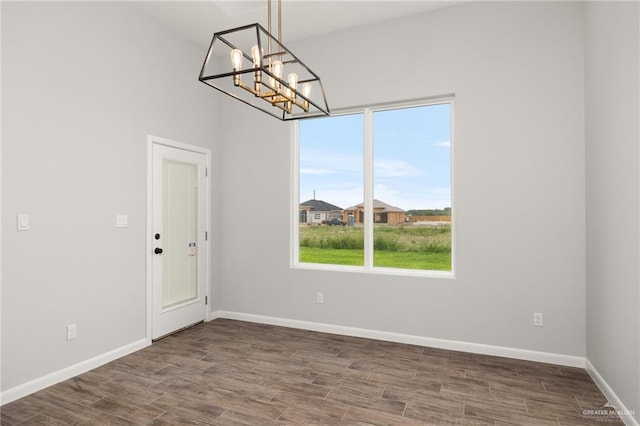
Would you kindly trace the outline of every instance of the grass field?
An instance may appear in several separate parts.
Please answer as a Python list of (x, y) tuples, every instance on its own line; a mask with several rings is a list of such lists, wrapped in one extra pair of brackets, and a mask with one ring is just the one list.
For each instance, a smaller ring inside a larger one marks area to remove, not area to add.
[[(395, 226), (382, 225), (374, 227), (374, 266), (383, 267), (430, 270), (451, 270), (451, 231), (450, 226), (416, 226), (407, 224)], [(364, 262), (364, 232), (362, 227), (314, 226), (302, 225), (300, 229), (300, 262), (312, 263), (362, 266)]]

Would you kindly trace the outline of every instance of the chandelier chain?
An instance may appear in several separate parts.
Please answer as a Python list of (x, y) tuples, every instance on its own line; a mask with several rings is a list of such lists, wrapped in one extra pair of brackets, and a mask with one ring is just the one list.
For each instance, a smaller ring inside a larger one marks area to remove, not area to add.
[[(277, 17), (278, 36), (277, 40), (279, 44), (282, 44), (282, 11), (281, 0), (277, 0), (277, 12), (278, 16)], [(267, 22), (268, 32), (273, 35), (272, 28), (272, 0), (268, 0)], [(269, 38), (268, 43), (268, 50), (269, 56), (272, 52), (271, 41)], [(278, 49), (278, 56), (280, 60), (282, 56), (281, 49)]]
[(281, 45), (282, 41), (282, 13), (281, 0), (278, 0), (278, 41)]
[[(268, 0), (268, 9), (267, 13), (268, 17), (268, 30), (269, 34), (272, 34), (272, 21), (271, 17), (272, 1)], [(268, 42), (268, 54), (271, 55), (272, 51), (271, 44), (271, 40), (269, 37)]]

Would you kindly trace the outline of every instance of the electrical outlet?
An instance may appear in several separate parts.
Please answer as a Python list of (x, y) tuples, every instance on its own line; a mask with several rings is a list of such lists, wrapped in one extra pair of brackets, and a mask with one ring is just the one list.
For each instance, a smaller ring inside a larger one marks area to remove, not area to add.
[(324, 297), (322, 292), (317, 292), (317, 303), (319, 304), (323, 304), (324, 302)]
[(66, 336), (67, 340), (72, 340), (76, 338), (77, 336), (77, 331), (76, 324), (68, 324), (66, 328)]
[(533, 316), (533, 326), (540, 327), (544, 326), (543, 325), (543, 314), (541, 313), (534, 313)]

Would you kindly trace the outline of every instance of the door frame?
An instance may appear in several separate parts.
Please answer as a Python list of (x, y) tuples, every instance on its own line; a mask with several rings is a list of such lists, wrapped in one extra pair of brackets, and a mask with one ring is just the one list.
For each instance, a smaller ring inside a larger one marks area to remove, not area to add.
[(211, 290), (210, 282), (211, 226), (211, 149), (184, 143), (152, 135), (147, 135), (147, 194), (146, 253), (146, 340), (150, 345), (152, 341), (153, 313), (153, 191), (153, 147), (159, 145), (193, 152), (205, 155), (206, 170), (205, 175), (205, 209), (206, 213), (205, 224), (205, 231), (208, 237), (205, 241), (205, 253), (203, 257), (205, 264), (205, 296), (208, 301), (205, 305), (205, 321), (209, 321), (211, 317)]

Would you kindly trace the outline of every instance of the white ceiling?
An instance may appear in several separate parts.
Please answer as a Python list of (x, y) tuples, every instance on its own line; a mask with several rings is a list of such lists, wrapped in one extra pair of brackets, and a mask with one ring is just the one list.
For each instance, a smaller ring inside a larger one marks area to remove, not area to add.
[[(409, 1), (397, 0), (282, 0), (282, 22), (283, 42), (292, 41), (409, 15), (431, 11), (464, 2), (455, 0), (415, 0)], [(134, 3), (140, 8), (164, 24), (169, 26), (185, 37), (206, 48), (215, 32), (257, 22), (267, 28), (267, 0), (202, 0), (198, 1), (146, 1)], [(276, 36), (277, 0), (273, 0), (273, 32)]]

